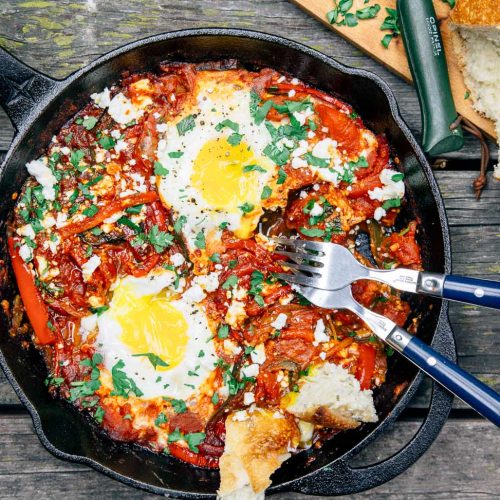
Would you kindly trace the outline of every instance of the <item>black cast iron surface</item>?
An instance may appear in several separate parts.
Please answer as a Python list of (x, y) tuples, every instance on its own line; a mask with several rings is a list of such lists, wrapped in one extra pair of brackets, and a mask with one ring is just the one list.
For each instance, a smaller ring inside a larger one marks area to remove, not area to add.
[[(438, 272), (449, 272), (451, 267), (449, 236), (442, 201), (431, 171), (421, 150), (401, 118), (392, 92), (381, 79), (366, 71), (346, 67), (318, 52), (289, 40), (252, 31), (220, 29), (197, 29), (162, 34), (127, 45), (108, 54), (62, 81), (53, 80), (25, 66), (4, 51), (0, 52), (0, 102), (9, 114), (18, 131), (0, 173), (0, 226), (4, 234), (6, 220), (13, 206), (12, 194), (20, 188), (26, 177), (25, 162), (39, 155), (55, 132), (88, 101), (90, 94), (117, 81), (124, 70), (137, 71), (152, 69), (161, 61), (200, 61), (236, 58), (249, 69), (267, 66), (289, 73), (325, 91), (333, 93), (353, 105), (375, 133), (385, 133), (400, 157), (409, 189), (409, 202), (404, 217), (421, 219), (421, 239), (425, 269)], [(156, 455), (137, 447), (112, 441), (82, 415), (63, 401), (51, 399), (43, 383), (46, 370), (40, 355), (33, 347), (27, 351), (7, 335), (6, 317), (2, 317), (2, 333), (0, 337), (0, 363), (18, 395), (32, 416), (36, 430), (43, 444), (58, 457), (86, 464), (126, 483), (152, 492), (187, 498), (212, 498), (218, 484), (218, 473), (193, 467), (170, 458)], [(375, 396), (380, 422), (338, 435), (319, 449), (300, 453), (285, 463), (274, 475), (270, 492), (291, 491), (322, 495), (336, 495), (356, 492), (382, 484), (406, 469), (425, 452), (440, 431), (451, 406), (451, 397), (439, 387), (435, 387), (427, 417), (419, 431), (407, 445), (391, 458), (373, 466), (355, 469), (348, 465), (358, 452), (392, 424), (407, 404), (421, 380), (415, 369), (398, 356), (390, 360), (388, 382)], [(447, 317), (447, 308), (437, 301), (423, 300), (413, 302), (413, 309), (423, 316), (418, 334), (450, 359), (455, 359), (455, 344)], [(12, 278), (2, 285), (2, 298), (10, 298), (16, 291)], [(392, 401), (392, 389), (403, 381), (409, 385), (397, 402)], [(6, 257), (4, 244), (1, 257)]]

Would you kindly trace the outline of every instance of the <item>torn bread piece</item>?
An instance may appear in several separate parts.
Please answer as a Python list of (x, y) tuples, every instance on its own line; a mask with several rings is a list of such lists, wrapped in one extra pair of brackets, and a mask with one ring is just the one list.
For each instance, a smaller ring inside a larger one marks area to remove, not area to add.
[(326, 363), (316, 369), (308, 376), (304, 380), (298, 393), (291, 393), (284, 398), (284, 402), (287, 411), (303, 420), (320, 426), (344, 430), (356, 428), (363, 422), (374, 422), (378, 420), (375, 409), (371, 390), (361, 390), (359, 381), (345, 369), (338, 365), (331, 363)]
[(265, 490), (271, 483), (270, 476), (286, 460), (291, 456), (290, 451), (296, 448), (300, 439), (300, 432), (293, 418), (277, 412), (257, 408), (251, 413), (247, 410), (231, 413), (226, 420), (226, 434), (225, 449), (219, 463), (220, 467), (221, 481), (218, 498), (222, 500), (254, 500), (263, 499)]
[[(454, 49), (475, 109), (480, 113), (495, 122), (497, 141), (500, 141), (500, 101), (498, 97), (500, 90), (500, 5), (499, 0), (459, 0), (451, 13), (451, 24)], [(500, 166), (496, 165), (494, 173), (494, 177), (500, 180)]]

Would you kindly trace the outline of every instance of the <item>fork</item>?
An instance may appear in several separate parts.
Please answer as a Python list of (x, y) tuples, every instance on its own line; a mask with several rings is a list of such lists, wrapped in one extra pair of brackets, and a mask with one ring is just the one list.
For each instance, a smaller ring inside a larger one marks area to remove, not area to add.
[(382, 282), (402, 291), (433, 296), (455, 301), (498, 309), (500, 309), (500, 282), (400, 268), (385, 270), (370, 268), (358, 262), (349, 250), (342, 245), (297, 239), (277, 238), (272, 240), (284, 249), (278, 249), (274, 252), (288, 258), (294, 262), (287, 262), (286, 266), (295, 274), (278, 274), (277, 276), (295, 284), (309, 286), (325, 290), (337, 290), (343, 288), (360, 279), (368, 279)]
[(500, 428), (500, 395), (430, 347), (418, 338), (413, 336), (390, 320), (364, 307), (353, 299), (350, 286), (336, 290), (324, 290), (294, 283), (293, 275), (283, 274), (282, 279), (291, 283), (293, 288), (313, 304), (319, 307), (329, 309), (347, 309), (359, 316), (371, 329), (375, 335), (399, 352), (431, 377), (496, 425)]

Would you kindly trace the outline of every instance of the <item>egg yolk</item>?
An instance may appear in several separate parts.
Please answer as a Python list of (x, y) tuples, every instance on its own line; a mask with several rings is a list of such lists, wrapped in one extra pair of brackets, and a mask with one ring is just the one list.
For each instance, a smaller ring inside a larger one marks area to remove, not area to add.
[(175, 308), (165, 296), (149, 295), (139, 297), (133, 293), (132, 287), (124, 285), (115, 290), (112, 302), (112, 313), (115, 320), (120, 324), (122, 331), (120, 341), (129, 348), (132, 354), (144, 354), (151, 353), (159, 357), (170, 366), (166, 367), (158, 365), (155, 370), (165, 371), (177, 366), (184, 358), (188, 342), (188, 324), (182, 312)]
[[(253, 164), (257, 164), (262, 167), (263, 162), (256, 160), (248, 144), (243, 141), (234, 147), (226, 139), (221, 137), (206, 142), (199, 152), (194, 162), (191, 178), (191, 184), (199, 192), (210, 207), (215, 211), (222, 210), (229, 213), (243, 214), (239, 229), (234, 233), (241, 238), (246, 238), (250, 237), (257, 223), (261, 211), (259, 207), (260, 201), (260, 195), (258, 177), (255, 171), (244, 172), (244, 167)], [(256, 206), (256, 212), (244, 215), (239, 207), (246, 203)]]

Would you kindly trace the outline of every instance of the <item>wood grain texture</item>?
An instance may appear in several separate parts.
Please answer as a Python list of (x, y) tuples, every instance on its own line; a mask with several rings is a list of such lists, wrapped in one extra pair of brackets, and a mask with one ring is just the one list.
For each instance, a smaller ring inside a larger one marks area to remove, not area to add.
[[(348, 497), (354, 499), (412, 499), (421, 498), (444, 499), (452, 498), (469, 499), (493, 498), (500, 489), (500, 478), (497, 472), (500, 435), (493, 426), (479, 420), (450, 420), (425, 456), (407, 471), (387, 484), (364, 493)], [(125, 497), (129, 499), (151, 499), (155, 497), (125, 486), (84, 466), (61, 461), (51, 456), (41, 445), (33, 432), (30, 418), (26, 416), (0, 416), (0, 498), (70, 498), (75, 500), (93, 498), (105, 500)], [(412, 437), (420, 425), (420, 421), (410, 420), (400, 422), (358, 456), (353, 464), (357, 466), (375, 463), (393, 454)], [(313, 498), (307, 496), (287, 493), (273, 496), (276, 500), (303, 500)]]
[[(322, 23), (348, 40), (369, 55), (408, 81), (412, 81), (404, 46), (400, 37), (393, 40), (387, 49), (380, 43), (380, 39), (389, 32), (381, 32), (380, 27), (386, 15), (385, 8), (396, 8), (396, 0), (376, 0), (382, 8), (377, 17), (373, 19), (363, 20), (355, 27), (331, 25), (327, 20), (326, 15), (332, 8), (332, 0), (291, 0), (312, 15)], [(441, 0), (434, 0), (434, 4), (437, 18), (440, 22), (441, 33), (446, 56), (451, 87), (457, 111), (492, 137), (496, 137), (494, 123), (478, 114), (472, 106), (472, 101), (464, 98), (466, 87), (453, 48), (453, 42), (448, 19), (450, 11), (449, 5)], [(363, 8), (365, 0), (355, 0), (351, 12), (355, 12), (357, 8)]]
[[(149, 0), (145, 9), (143, 0), (131, 0), (124, 2), (117, 0), (24, 0), (1, 0), (0, 5), (0, 46), (7, 49), (27, 64), (55, 78), (62, 78), (106, 52), (126, 43), (162, 32), (188, 28), (217, 26), (252, 29), (285, 36), (314, 48), (349, 66), (364, 68), (381, 76), (394, 91), (404, 118), (416, 136), (420, 138), (420, 111), (415, 91), (411, 86), (338, 35), (332, 32), (287, 0), (227, 0), (221, 3), (210, 0)], [(479, 142), (466, 133), (465, 147), (460, 151), (446, 154), (445, 158), (480, 159)], [(8, 149), (14, 130), (6, 116), (0, 109), (0, 149)], [(497, 149), (490, 140), (492, 158), (497, 156)]]

